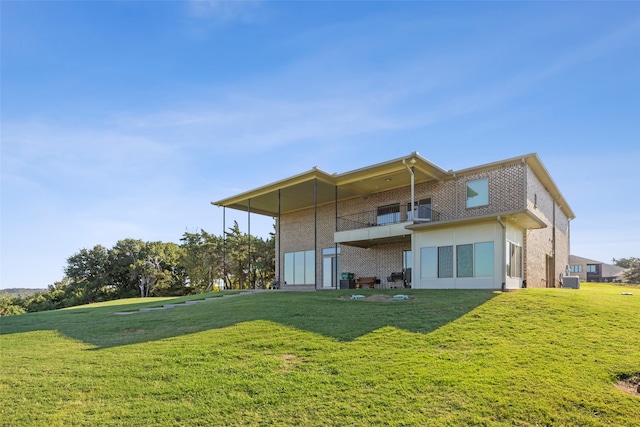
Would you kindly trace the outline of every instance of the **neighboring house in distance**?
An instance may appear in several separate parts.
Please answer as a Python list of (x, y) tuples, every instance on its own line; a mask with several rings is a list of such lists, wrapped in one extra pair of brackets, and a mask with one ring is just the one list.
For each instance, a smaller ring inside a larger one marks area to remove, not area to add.
[(341, 280), (342, 272), (351, 272), (364, 283), (384, 288), (406, 285), (413, 288), (514, 289), (525, 287), (559, 287), (561, 274), (569, 263), (570, 222), (575, 216), (538, 156), (531, 154), (456, 171), (442, 169), (414, 152), (407, 156), (339, 174), (329, 174), (314, 167), (309, 171), (212, 203), (217, 206), (270, 216), (276, 218), (276, 274), (283, 289), (334, 289), (354, 285), (349, 280)]
[(578, 256), (570, 255), (570, 271), (571, 275), (579, 277), (581, 281), (590, 282), (621, 282), (625, 281), (624, 273), (628, 270), (625, 268)]

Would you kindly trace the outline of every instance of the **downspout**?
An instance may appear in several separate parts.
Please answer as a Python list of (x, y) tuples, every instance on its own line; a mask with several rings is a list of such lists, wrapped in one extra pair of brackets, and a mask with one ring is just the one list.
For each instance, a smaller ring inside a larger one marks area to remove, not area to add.
[(278, 189), (278, 208), (277, 231), (277, 235), (278, 239), (277, 244), (278, 244), (277, 259), (278, 260), (277, 277), (275, 278), (278, 282), (277, 285), (279, 289), (283, 288), (284, 273), (283, 268), (283, 264), (281, 256), (281, 189)]
[(318, 276), (318, 262), (317, 239), (317, 178), (314, 178), (314, 270), (315, 268), (314, 275), (314, 289), (317, 290)]
[(251, 281), (251, 269), (252, 265), (251, 260), (251, 202), (249, 197), (248, 202), (248, 218), (247, 216), (248, 222), (248, 266), (247, 285), (247, 289), (250, 289)]
[(405, 159), (403, 159), (402, 162), (409, 172), (411, 176), (411, 188), (410, 186), (411, 194), (410, 208), (411, 210), (411, 218), (414, 223), (417, 218), (416, 219), (415, 210), (415, 183), (414, 168), (407, 165)]
[(552, 267), (553, 287), (556, 288), (556, 201), (554, 198), (553, 203), (552, 226), (552, 261), (553, 259)]
[[(526, 275), (528, 275), (527, 260), (528, 255), (527, 244), (526, 246), (528, 229), (524, 228), (523, 233), (522, 264), (522, 280), (526, 282)], [(524, 157), (521, 159), (524, 170), (523, 179), (523, 208), (528, 211), (528, 170), (526, 161)], [(535, 208), (535, 202), (534, 205)]]
[(502, 253), (501, 267), (502, 269), (501, 273), (502, 279), (502, 292), (506, 291), (506, 267), (505, 263), (506, 257), (506, 225), (500, 216), (497, 216), (497, 222), (501, 225), (502, 229), (501, 254)]

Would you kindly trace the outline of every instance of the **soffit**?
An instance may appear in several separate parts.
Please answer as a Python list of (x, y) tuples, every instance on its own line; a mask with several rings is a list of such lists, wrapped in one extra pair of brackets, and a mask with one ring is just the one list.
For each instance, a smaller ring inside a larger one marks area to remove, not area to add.
[[(334, 202), (336, 198), (336, 185), (337, 187), (337, 200), (343, 200), (411, 185), (411, 176), (408, 167), (413, 167), (416, 183), (446, 178), (448, 173), (415, 153), (411, 155), (386, 162), (340, 174), (329, 174), (316, 168), (310, 171), (212, 203), (214, 205), (271, 216), (295, 211)], [(314, 193), (316, 199), (314, 204)]]
[(474, 217), (465, 218), (461, 218), (450, 220), (430, 222), (415, 222), (405, 227), (409, 230), (420, 230), (446, 228), (463, 224), (470, 224), (488, 222), (494, 222), (499, 218), (503, 221), (509, 221), (510, 223), (523, 229), (538, 229), (547, 227), (546, 223), (531, 211), (524, 209), (524, 210), (504, 212)]

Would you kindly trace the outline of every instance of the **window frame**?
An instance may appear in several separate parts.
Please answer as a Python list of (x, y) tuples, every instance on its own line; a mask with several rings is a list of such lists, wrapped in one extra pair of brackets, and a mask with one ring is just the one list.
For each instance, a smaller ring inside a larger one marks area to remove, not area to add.
[(284, 279), (285, 284), (301, 285), (316, 285), (316, 269), (315, 250), (307, 250), (305, 251), (299, 251), (285, 252), (283, 258), (283, 267), (285, 278)]
[[(489, 178), (481, 178), (466, 182), (466, 208), (474, 208), (481, 207), (489, 205)], [(472, 199), (479, 196), (480, 198), (474, 201), (470, 199)], [(470, 192), (476, 193), (470, 196)], [(478, 188), (481, 184), (482, 188)]]

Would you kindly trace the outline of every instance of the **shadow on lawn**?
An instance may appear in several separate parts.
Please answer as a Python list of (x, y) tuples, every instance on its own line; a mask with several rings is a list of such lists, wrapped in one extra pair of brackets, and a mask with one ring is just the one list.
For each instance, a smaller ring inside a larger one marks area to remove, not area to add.
[(145, 342), (231, 326), (245, 322), (264, 320), (319, 334), (342, 341), (349, 341), (385, 326), (391, 326), (417, 333), (428, 333), (460, 317), (499, 294), (492, 291), (436, 290), (357, 290), (360, 295), (407, 293), (413, 298), (406, 301), (377, 302), (340, 299), (354, 291), (296, 292), (262, 292), (169, 309), (121, 316), (113, 315), (117, 311), (134, 309), (138, 306), (116, 306), (76, 309), (17, 316), (12, 320), (33, 316), (30, 322), (15, 322), (16, 329), (4, 322), (2, 333), (23, 332), (31, 330), (54, 329), (71, 338), (102, 348)]

